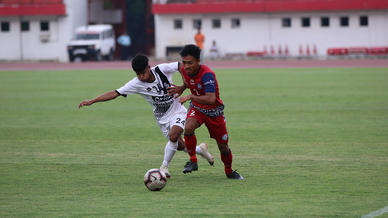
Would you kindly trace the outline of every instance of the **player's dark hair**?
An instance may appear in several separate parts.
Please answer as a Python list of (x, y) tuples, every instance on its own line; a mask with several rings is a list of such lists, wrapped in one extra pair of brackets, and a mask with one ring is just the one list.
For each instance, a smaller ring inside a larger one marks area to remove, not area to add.
[(143, 73), (145, 69), (149, 66), (149, 60), (147, 56), (143, 54), (136, 54), (136, 55), (132, 60), (132, 67), (136, 74)]
[(197, 46), (193, 44), (188, 44), (187, 46), (186, 44), (180, 52), (181, 57), (193, 56), (195, 59), (200, 60), (200, 57), (201, 49)]

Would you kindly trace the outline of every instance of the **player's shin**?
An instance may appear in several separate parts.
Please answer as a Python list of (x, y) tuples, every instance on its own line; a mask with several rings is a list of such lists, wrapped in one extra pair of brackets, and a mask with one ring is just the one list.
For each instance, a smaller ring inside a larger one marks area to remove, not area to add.
[(168, 168), (169, 168), (169, 164), (171, 161), (176, 151), (178, 146), (178, 142), (173, 142), (169, 140), (166, 145), (165, 148), (164, 160), (162, 166), (161, 164), (160, 170), (164, 172), (164, 174), (168, 177), (166, 178), (170, 178), (170, 174)]
[(226, 174), (230, 174), (232, 171), (232, 153), (230, 149), (229, 148), (229, 152), (226, 154), (221, 153), (220, 155), (221, 157), (222, 162), (224, 163), (225, 171)]
[(168, 169), (169, 165), (169, 164), (173, 157), (176, 151), (178, 146), (178, 142), (173, 142), (169, 140), (166, 145), (165, 148), (164, 158), (163, 165), (167, 167)]
[(196, 152), (196, 148), (197, 140), (195, 135), (193, 134), (191, 135), (184, 135), (185, 143), (187, 150), (190, 156), (190, 159), (191, 161), (196, 163), (197, 161)]

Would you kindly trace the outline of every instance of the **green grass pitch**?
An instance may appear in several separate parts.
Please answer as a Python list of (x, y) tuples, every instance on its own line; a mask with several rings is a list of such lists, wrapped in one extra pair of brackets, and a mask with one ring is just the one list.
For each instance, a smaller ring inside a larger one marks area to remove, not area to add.
[[(142, 97), (135, 95), (78, 109), (79, 102), (121, 86), (134, 76), (132, 72), (120, 70), (0, 72), (0, 217), (84, 217), (265, 217), (358, 217), (388, 206), (388, 68), (382, 68), (318, 68), (302, 69), (220, 69), (216, 70), (221, 96), (226, 106), (227, 125), (230, 136), (230, 144), (234, 157), (233, 165), (246, 179), (242, 181), (226, 180), (216, 143), (210, 139), (204, 125), (197, 133), (199, 142), (207, 142), (216, 162), (214, 167), (209, 166), (205, 160), (199, 158), (199, 171), (186, 175), (180, 173), (188, 157), (187, 153), (177, 152), (171, 164), (170, 170), (172, 177), (161, 192), (149, 192), (143, 184), (143, 175), (149, 168), (158, 168), (161, 164), (166, 140), (155, 123), (150, 106)], [(181, 84), (180, 76), (176, 75), (175, 82)]]

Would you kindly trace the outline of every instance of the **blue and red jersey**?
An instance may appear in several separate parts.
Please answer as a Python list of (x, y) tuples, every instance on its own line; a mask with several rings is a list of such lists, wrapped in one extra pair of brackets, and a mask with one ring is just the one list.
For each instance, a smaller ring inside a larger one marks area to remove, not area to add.
[(198, 73), (194, 77), (190, 77), (186, 72), (182, 66), (181, 70), (183, 77), (184, 81), (190, 90), (192, 95), (201, 96), (206, 95), (206, 93), (215, 93), (216, 97), (216, 103), (213, 105), (209, 105), (201, 104), (192, 100), (192, 105), (196, 108), (198, 108), (211, 111), (216, 110), (223, 108), (223, 103), (219, 95), (219, 89), (215, 74), (210, 68), (204, 65), (200, 65)]

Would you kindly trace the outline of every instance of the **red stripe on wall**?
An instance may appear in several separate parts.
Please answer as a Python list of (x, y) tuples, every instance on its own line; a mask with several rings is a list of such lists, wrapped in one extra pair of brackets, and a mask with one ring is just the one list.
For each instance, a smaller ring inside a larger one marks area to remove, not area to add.
[(52, 5), (21, 5), (7, 6), (1, 7), (0, 5), (0, 16), (20, 16), (25, 15), (23, 16), (42, 15), (66, 15), (66, 8), (64, 4), (54, 4)]
[(231, 2), (229, 3), (206, 3), (208, 4), (198, 3), (184, 4), (180, 3), (174, 4), (154, 4), (152, 10), (153, 14), (182, 14), (221, 13), (241, 13), (264, 12), (279, 12), (302, 11), (338, 11), (361, 10), (388, 10), (388, 0), (274, 0), (268, 1), (264, 1), (240, 3)]

